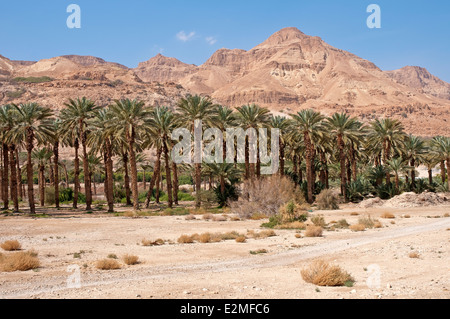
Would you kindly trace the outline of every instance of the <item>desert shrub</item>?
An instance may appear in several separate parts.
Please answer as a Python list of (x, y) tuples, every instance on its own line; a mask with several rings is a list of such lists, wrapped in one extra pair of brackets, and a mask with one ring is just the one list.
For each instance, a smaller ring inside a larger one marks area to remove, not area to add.
[(183, 235), (179, 237), (177, 241), (179, 242), (177, 243), (184, 244), (190, 244), (194, 243), (194, 241), (193, 236)]
[(268, 250), (264, 249), (260, 249), (255, 251), (250, 251), (250, 254), (254, 255), (267, 254), (268, 252)]
[(123, 262), (127, 265), (135, 265), (139, 263), (139, 258), (138, 256), (130, 255), (127, 254), (122, 257)]
[(210, 208), (218, 204), (216, 195), (214, 191), (215, 190), (200, 190), (200, 200), (202, 204), (202, 206), (206, 208)]
[(348, 228), (351, 228), (349, 229), (355, 232), (364, 231), (365, 231), (366, 228), (365, 225), (361, 224), (354, 224), (356, 225), (352, 225)]
[(211, 213), (206, 213), (208, 214), (204, 214), (202, 218), (205, 220), (212, 220), (214, 217), (215, 216)]
[(302, 230), (306, 228), (306, 226), (303, 222), (295, 221), (293, 222), (285, 223), (277, 225), (273, 228), (278, 229), (285, 229), (289, 230), (293, 229)]
[(342, 220), (337, 221), (334, 226), (336, 228), (342, 229), (346, 229), (349, 228), (350, 224), (344, 219), (340, 219)]
[(68, 202), (73, 200), (73, 189), (71, 188), (61, 188), (63, 189), (59, 189), (59, 196), (60, 202)]
[(323, 215), (316, 215), (312, 217), (311, 218), (311, 222), (316, 226), (325, 227), (326, 225), (325, 219), (324, 219)]
[(339, 200), (338, 197), (334, 191), (329, 189), (325, 189), (318, 195), (316, 199), (316, 203), (319, 209), (324, 210), (335, 210), (339, 209), (339, 205), (338, 204)]
[(319, 286), (334, 287), (345, 286), (353, 286), (354, 281), (355, 281), (349, 273), (343, 270), (339, 266), (331, 265), (324, 261), (320, 260), (313, 263), (307, 268), (301, 270), (302, 277), (305, 282), (313, 284)]
[(417, 259), (421, 257), (420, 256), (419, 253), (415, 252), (411, 252), (409, 255), (409, 258), (413, 259)]
[(214, 192), (216, 196), (217, 203), (218, 203), (220, 207), (224, 207), (228, 205), (229, 202), (232, 202), (238, 200), (239, 193), (237, 187), (226, 182), (225, 186), (225, 190), (224, 194), (222, 194), (220, 185), (214, 188)]
[(237, 214), (242, 218), (249, 218), (255, 214), (259, 214), (269, 217), (273, 216), (279, 213), (280, 206), (281, 207), (293, 199), (298, 205), (304, 205), (305, 201), (304, 197), (300, 189), (295, 187), (294, 183), (291, 179), (277, 175), (273, 175), (268, 177), (255, 180), (251, 180), (245, 181), (242, 187), (241, 195), (237, 201), (230, 203), (231, 211), (232, 213)]
[(118, 259), (117, 255), (115, 254), (109, 254), (107, 257), (107, 258), (112, 259)]
[(365, 228), (371, 229), (374, 228), (375, 224), (375, 221), (371, 218), (370, 214), (369, 216), (360, 217), (358, 220), (358, 224), (361, 224), (365, 226)]
[(245, 236), (240, 236), (236, 238), (236, 242), (239, 243), (245, 243), (247, 239)]
[(218, 222), (222, 222), (227, 221), (227, 218), (225, 216), (221, 215), (216, 215), (213, 217), (213, 221)]
[(386, 212), (384, 213), (380, 216), (380, 217), (384, 219), (395, 219), (395, 215), (391, 214), (393, 213)]
[(383, 200), (391, 199), (392, 198), (396, 196), (397, 194), (394, 183), (390, 183), (392, 184), (384, 184), (378, 185), (375, 189), (376, 196)]
[(180, 202), (185, 201), (195, 201), (195, 197), (190, 194), (183, 192), (179, 192), (178, 195), (178, 199)]
[(249, 230), (247, 236), (251, 238), (258, 239), (264, 239), (269, 237), (273, 237), (277, 236), (274, 230), (265, 230), (258, 232), (251, 230), (250, 232)]
[(21, 249), (21, 244), (16, 240), (9, 240), (4, 242), (0, 245), (0, 246), (3, 250), (8, 251), (17, 251)]
[(45, 204), (48, 205), (53, 205), (56, 203), (55, 198), (55, 188), (52, 186), (50, 186), (45, 188)]
[(144, 247), (155, 246), (160, 246), (164, 245), (165, 241), (161, 239), (157, 239), (156, 241), (146, 240), (148, 239), (143, 239), (141, 242)]
[(104, 270), (116, 270), (121, 268), (121, 267), (117, 260), (113, 259), (105, 259), (97, 261), (96, 266), (97, 269)]
[(323, 228), (320, 226), (308, 226), (306, 227), (305, 236), (308, 237), (321, 237), (323, 234)]
[(374, 228), (378, 229), (383, 227), (382, 223), (379, 221), (375, 221), (374, 226)]
[(347, 193), (348, 199), (352, 202), (356, 203), (361, 201), (368, 195), (373, 191), (373, 187), (370, 182), (369, 180), (359, 177), (356, 181), (352, 181), (347, 184)]
[(301, 222), (305, 222), (307, 220), (308, 216), (308, 215), (304, 206), (297, 204), (294, 200), (290, 200), (289, 202), (282, 206), (279, 210), (279, 215), (281, 219), (281, 222), (285, 223), (297, 221)]
[(53, 79), (47, 76), (42, 76), (40, 77), (17, 77), (13, 79), (14, 82), (23, 83), (40, 83), (53, 81)]
[(26, 271), (38, 268), (40, 267), (40, 262), (37, 257), (37, 253), (33, 251), (29, 251), (27, 252), (18, 252), (6, 255), (0, 253), (0, 271), (3, 272)]
[(190, 214), (186, 216), (185, 220), (189, 221), (192, 220), (196, 220), (196, 217), (194, 215)]

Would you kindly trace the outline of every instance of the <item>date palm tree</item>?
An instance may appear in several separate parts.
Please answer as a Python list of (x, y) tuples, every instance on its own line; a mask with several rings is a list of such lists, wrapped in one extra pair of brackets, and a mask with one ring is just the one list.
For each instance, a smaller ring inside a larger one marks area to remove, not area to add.
[[(386, 167), (387, 163), (391, 158), (393, 152), (398, 152), (402, 147), (406, 137), (406, 135), (404, 132), (404, 128), (401, 122), (397, 120), (388, 118), (386, 119), (377, 119), (370, 124), (371, 125), (370, 130), (368, 134), (368, 143), (381, 148), (382, 152), (383, 162)], [(386, 174), (386, 183), (390, 185), (390, 174), (388, 171)]]
[(303, 110), (295, 114), (292, 115), (292, 123), (291, 130), (292, 132), (303, 136), (303, 141), (305, 145), (306, 172), (307, 184), (307, 200), (311, 205), (314, 201), (315, 177), (314, 164), (316, 155), (315, 142), (322, 133), (323, 125), (322, 120), (325, 118), (320, 113), (312, 110)]
[(279, 129), (280, 131), (279, 144), (279, 149), (280, 155), (279, 153), (280, 167), (280, 175), (284, 177), (285, 171), (285, 158), (286, 138), (287, 132), (290, 125), (290, 122), (286, 117), (282, 116), (272, 116), (270, 119), (270, 127), (275, 129)]
[[(237, 108), (237, 112), (238, 122), (241, 128), (245, 130), (263, 128), (267, 128), (270, 119), (269, 115), (270, 111), (255, 104), (249, 104)], [(259, 146), (259, 141), (256, 141), (257, 145), (253, 146), (256, 149), (257, 163), (250, 163), (249, 156), (249, 141), (247, 135), (245, 145), (245, 168), (246, 170), (245, 175), (246, 179), (253, 179), (256, 171), (256, 175), (259, 179), (260, 173)]]
[(114, 104), (110, 106), (113, 117), (113, 126), (118, 134), (123, 134), (127, 142), (128, 150), (130, 157), (131, 179), (131, 185), (133, 201), (133, 206), (134, 210), (139, 210), (139, 200), (137, 175), (136, 152), (136, 143), (141, 131), (145, 129), (145, 125), (150, 111), (145, 107), (145, 103), (141, 101), (125, 99), (123, 100), (116, 100)]
[(360, 133), (360, 125), (356, 118), (350, 118), (350, 116), (344, 113), (335, 113), (330, 117), (326, 119), (325, 123), (325, 127), (329, 134), (331, 138), (335, 140), (338, 149), (340, 166), (341, 172), (340, 176), (341, 182), (341, 193), (347, 203), (348, 200), (347, 191), (347, 182), (350, 182), (347, 180), (346, 167), (346, 160), (347, 156), (345, 151), (347, 146), (351, 146), (352, 142)]
[[(191, 131), (194, 136), (195, 126), (195, 121), (200, 120), (209, 124), (214, 113), (214, 105), (211, 99), (207, 97), (202, 97), (198, 95), (194, 96), (190, 95), (185, 98), (180, 99), (177, 105), (177, 116), (180, 120), (180, 126), (184, 126)], [(194, 164), (195, 168), (196, 204), (196, 208), (201, 208), (201, 191), (200, 193), (201, 185), (201, 169), (202, 165), (201, 160)]]
[[(440, 157), (441, 161), (445, 162), (447, 166), (447, 178), (448, 188), (450, 191), (450, 137), (446, 137), (438, 136), (440, 137), (435, 137), (432, 142), (432, 144), (434, 148), (434, 153), (438, 155)], [(444, 170), (443, 179), (443, 180), (445, 184), (445, 165), (442, 169), (442, 165), (440, 170)]]
[[(74, 146), (76, 150), (75, 161), (78, 161), (77, 157), (79, 141), (81, 141), (83, 156), (83, 166), (86, 201), (86, 210), (92, 210), (92, 192), (89, 170), (87, 146), (88, 128), (87, 130), (88, 123), (94, 116), (99, 107), (95, 105), (95, 103), (85, 97), (74, 100), (70, 98), (67, 104), (65, 102), (65, 108), (61, 111), (62, 127), (66, 132), (76, 132), (77, 134), (74, 141)], [(76, 164), (75, 174), (78, 178), (79, 170)]]
[(36, 210), (35, 208), (33, 184), (33, 174), (32, 153), (36, 142), (39, 144), (44, 144), (53, 138), (52, 124), (50, 119), (53, 113), (49, 108), (43, 107), (36, 103), (25, 103), (27, 104), (14, 105), (16, 124), (9, 132), (8, 134), (11, 139), (17, 141), (24, 141), (25, 146), (27, 153), (27, 172), (28, 194), (28, 198), (31, 214), (35, 214)]
[(387, 162), (388, 166), (387, 165), (388, 169), (394, 172), (395, 178), (395, 186), (396, 194), (398, 195), (400, 194), (399, 185), (399, 175), (402, 173), (407, 173), (409, 169), (413, 169), (415, 168), (409, 166), (407, 161), (400, 157), (397, 157), (392, 159)]
[(426, 145), (424, 140), (417, 136), (409, 135), (405, 140), (404, 147), (400, 151), (405, 160), (409, 161), (409, 165), (411, 166), (410, 177), (411, 175), (411, 189), (414, 190), (416, 186), (416, 172), (415, 168), (424, 163), (425, 157), (427, 150)]
[(40, 206), (43, 207), (45, 206), (45, 186), (46, 182), (45, 177), (45, 169), (48, 165), (52, 156), (52, 151), (49, 149), (44, 147), (44, 148), (34, 150), (32, 153), (32, 158), (38, 168), (38, 178), (39, 192)]

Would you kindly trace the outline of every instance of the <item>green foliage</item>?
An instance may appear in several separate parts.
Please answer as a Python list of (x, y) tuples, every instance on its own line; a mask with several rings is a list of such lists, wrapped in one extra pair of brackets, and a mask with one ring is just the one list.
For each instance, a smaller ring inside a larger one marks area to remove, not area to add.
[(350, 201), (354, 203), (357, 203), (361, 201), (368, 195), (373, 191), (373, 187), (369, 180), (363, 178), (359, 178), (355, 181), (353, 181), (347, 184), (347, 195)]
[(10, 91), (6, 92), (6, 96), (10, 98), (17, 99), (15, 98), (20, 98), (26, 91), (25, 89), (21, 88), (14, 91)]
[(64, 189), (59, 189), (59, 194), (60, 202), (68, 202), (73, 200), (73, 189), (71, 188), (62, 188)]
[(216, 196), (216, 199), (220, 207), (224, 207), (227, 206), (228, 201), (235, 201), (238, 199), (238, 195), (239, 195), (237, 187), (228, 183), (225, 183), (225, 190), (224, 194), (222, 194), (220, 185), (214, 188), (214, 192)]
[(194, 182), (192, 177), (189, 173), (189, 175), (181, 175), (178, 177), (179, 185), (194, 185)]
[(386, 184), (382, 184), (377, 186), (375, 189), (376, 196), (383, 200), (387, 200), (392, 198), (397, 195), (396, 194), (395, 186), (392, 182), (390, 185)]
[(40, 83), (49, 82), (53, 81), (53, 79), (47, 76), (44, 76), (40, 77), (17, 77), (13, 79), (14, 82), (21, 83)]

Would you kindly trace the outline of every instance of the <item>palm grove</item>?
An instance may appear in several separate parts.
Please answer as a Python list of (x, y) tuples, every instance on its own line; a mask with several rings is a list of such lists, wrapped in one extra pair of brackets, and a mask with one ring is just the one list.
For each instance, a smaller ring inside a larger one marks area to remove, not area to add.
[[(205, 189), (214, 189), (218, 204), (224, 205), (239, 192), (237, 185), (245, 180), (262, 179), (259, 155), (255, 164), (249, 162), (248, 140), (245, 149), (245, 164), (234, 163), (178, 165), (171, 160), (171, 150), (176, 142), (171, 139), (171, 132), (176, 128), (182, 127), (194, 131), (195, 120), (202, 120), (204, 128), (218, 128), (223, 132), (228, 128), (276, 128), (280, 130), (280, 175), (288, 176), (302, 189), (308, 202), (313, 203), (316, 195), (329, 187), (339, 187), (344, 201), (359, 201), (371, 194), (387, 199), (405, 191), (448, 190), (450, 186), (450, 138), (441, 136), (425, 139), (405, 133), (401, 122), (393, 119), (377, 119), (369, 123), (364, 123), (344, 113), (337, 113), (328, 118), (314, 110), (304, 110), (286, 117), (271, 115), (269, 110), (254, 104), (245, 105), (234, 109), (216, 104), (208, 97), (188, 96), (179, 101), (174, 109), (162, 106), (149, 108), (141, 101), (125, 99), (116, 101), (105, 109), (86, 98), (70, 99), (58, 114), (36, 103), (12, 104), (0, 107), (1, 169), (1, 195), (5, 211), (12, 202), (14, 212), (19, 212), (19, 202), (26, 197), (31, 215), (36, 213), (34, 184), (38, 184), (39, 205), (44, 207), (47, 181), (53, 191), (52, 196), (57, 209), (68, 192), (73, 209), (83, 202), (87, 211), (91, 211), (96, 187), (95, 176), (100, 176), (109, 212), (114, 212), (114, 203), (121, 199), (116, 189), (123, 189), (123, 202), (137, 210), (143, 205), (148, 208), (152, 200), (160, 202), (160, 187), (162, 180), (166, 180), (167, 204), (170, 208), (179, 203), (180, 173), (190, 176), (196, 194), (194, 203), (198, 209), (202, 204), (202, 181)], [(74, 148), (74, 159), (61, 159), (59, 153), (62, 147)], [(417, 178), (416, 169), (420, 164), (428, 168), (429, 177), (425, 180)], [(156, 151), (156, 159), (152, 166), (143, 153), (150, 149)], [(146, 191), (139, 195), (139, 171)], [(432, 173), (437, 166), (441, 169), (438, 180)], [(227, 147), (225, 139), (223, 145), (224, 161)], [(81, 183), (85, 185), (82, 193)]]

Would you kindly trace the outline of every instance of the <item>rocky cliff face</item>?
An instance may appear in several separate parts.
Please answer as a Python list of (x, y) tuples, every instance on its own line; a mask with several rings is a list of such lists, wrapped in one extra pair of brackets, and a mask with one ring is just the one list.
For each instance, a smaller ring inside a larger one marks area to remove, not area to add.
[[(329, 45), (320, 38), (306, 35), (295, 28), (285, 28), (274, 34), (262, 43), (248, 51), (237, 49), (219, 49), (202, 66), (188, 65), (174, 58), (158, 55), (132, 69), (116, 63), (107, 62), (97, 57), (72, 55), (32, 62), (12, 61), (0, 55), (0, 104), (27, 101), (34, 101), (57, 108), (61, 107), (69, 97), (87, 96), (101, 105), (107, 105), (117, 98), (136, 98), (144, 100), (148, 105), (174, 105), (179, 98), (189, 93), (209, 95), (218, 103), (235, 107), (250, 103), (256, 103), (269, 108), (275, 113), (291, 114), (305, 108), (313, 108), (327, 114), (343, 111), (366, 120), (388, 116), (402, 120), (409, 132), (426, 136), (441, 134), (448, 135), (448, 127), (450, 120), (450, 84), (435, 77), (423, 68), (407, 67), (399, 70), (384, 72), (371, 62)], [(52, 81), (41, 83), (24, 83), (13, 80), (17, 77), (51, 77)]]
[(386, 71), (385, 73), (396, 82), (417, 90), (420, 92), (441, 98), (445, 99), (450, 100), (450, 83), (445, 82), (433, 75), (427, 70), (423, 68), (416, 66), (407, 66), (398, 70), (390, 71)]

